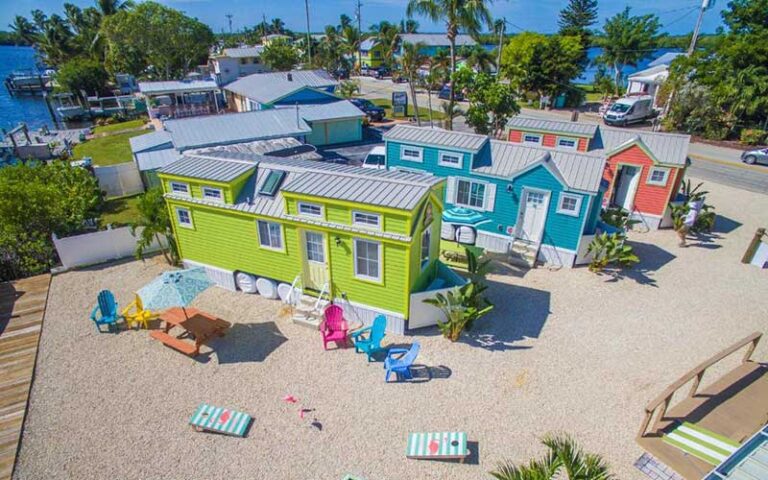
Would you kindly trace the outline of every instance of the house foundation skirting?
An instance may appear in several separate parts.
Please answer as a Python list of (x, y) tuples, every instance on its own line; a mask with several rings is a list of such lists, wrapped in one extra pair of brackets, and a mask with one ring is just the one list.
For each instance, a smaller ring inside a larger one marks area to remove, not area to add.
[(636, 211), (633, 211), (631, 215), (631, 219), (638, 221), (642, 223), (636, 225), (634, 228), (642, 229), (645, 227), (650, 230), (655, 230), (659, 229), (662, 225), (663, 216)]
[(576, 261), (577, 255), (576, 251), (556, 247), (552, 245), (542, 244), (539, 249), (538, 253), (537, 260), (549, 266), (572, 268)]

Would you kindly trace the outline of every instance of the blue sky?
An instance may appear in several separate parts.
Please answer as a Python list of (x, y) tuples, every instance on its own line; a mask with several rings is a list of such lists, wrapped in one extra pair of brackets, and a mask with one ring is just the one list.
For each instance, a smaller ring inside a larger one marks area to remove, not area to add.
[[(234, 30), (259, 22), (263, 13), (268, 18), (281, 17), (291, 29), (304, 31), (304, 0), (160, 0), (160, 2), (186, 12), (208, 24), (217, 32), (227, 27), (226, 13), (234, 14), (233, 25)], [(695, 24), (699, 0), (654, 0), (632, 1), (600, 0), (599, 24), (628, 5), (632, 7), (635, 14), (655, 13), (660, 17), (666, 31), (673, 34), (689, 33)], [(567, 0), (502, 0), (494, 3), (491, 8), (494, 16), (502, 16), (521, 29), (549, 32), (557, 30), (557, 12), (567, 4)], [(356, 0), (310, 0), (311, 26), (313, 31), (320, 31), (326, 24), (336, 24), (340, 14), (345, 13), (353, 17)], [(407, 0), (363, 0), (362, 16), (364, 29), (380, 20), (398, 21), (404, 17)], [(0, 0), (0, 29), (5, 29), (16, 14), (27, 15), (32, 8), (39, 8), (47, 12), (61, 11), (64, 0)], [(721, 23), (719, 12), (726, 7), (727, 0), (719, 0), (714, 8), (705, 13), (703, 32), (714, 32)], [(422, 31), (439, 31), (442, 27), (418, 18)], [(68, 0), (80, 6), (90, 6), (93, 0)]]

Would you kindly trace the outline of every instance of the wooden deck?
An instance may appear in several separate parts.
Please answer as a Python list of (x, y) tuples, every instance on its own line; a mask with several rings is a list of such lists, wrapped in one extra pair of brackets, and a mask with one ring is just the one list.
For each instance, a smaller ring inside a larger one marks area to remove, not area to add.
[(50, 280), (50, 275), (41, 275), (14, 282), (0, 283), (0, 480), (11, 479), (22, 432), (35, 365), (39, 340), (47, 299)]

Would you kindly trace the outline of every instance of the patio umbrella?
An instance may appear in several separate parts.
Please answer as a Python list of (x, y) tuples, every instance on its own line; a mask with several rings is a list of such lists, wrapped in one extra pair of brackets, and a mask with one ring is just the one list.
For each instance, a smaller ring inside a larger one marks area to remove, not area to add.
[(213, 284), (202, 267), (196, 267), (190, 269), (166, 272), (156, 278), (136, 292), (141, 298), (145, 308), (152, 310), (160, 310), (176, 306), (184, 308), (192, 302), (194, 298)]

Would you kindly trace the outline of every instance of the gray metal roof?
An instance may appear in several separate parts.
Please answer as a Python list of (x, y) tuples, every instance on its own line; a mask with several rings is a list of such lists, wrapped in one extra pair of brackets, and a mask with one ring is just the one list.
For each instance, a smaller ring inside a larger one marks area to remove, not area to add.
[[(268, 104), (273, 102), (305, 87), (318, 88), (335, 87), (339, 83), (323, 70), (295, 70), (290, 72), (257, 73), (239, 79), (226, 86), (225, 89), (258, 102)], [(289, 74), (292, 80), (288, 80)]]
[(507, 126), (512, 129), (529, 130), (544, 131), (556, 133), (573, 134), (571, 135), (594, 137), (599, 127), (597, 124), (592, 124), (573, 122), (542, 119), (520, 116), (516, 116), (508, 121)]
[(138, 83), (140, 93), (159, 95), (157, 94), (178, 93), (208, 91), (214, 91), (220, 89), (214, 80), (185, 80), (181, 81), (163, 81), (141, 82)]
[[(400, 34), (400, 37), (403, 43), (407, 43), (416, 44), (420, 42), (425, 44), (427, 46), (440, 46), (449, 47), (450, 43), (446, 34)], [(455, 42), (456, 46), (472, 46), (478, 43), (468, 35), (464, 34), (460, 34), (456, 36)]]
[(328, 120), (335, 120), (349, 118), (362, 118), (366, 114), (348, 100), (341, 100), (341, 101), (323, 104), (309, 105), (300, 105), (299, 110), (300, 116), (305, 120), (310, 122)]
[(235, 58), (240, 58), (259, 57), (263, 52), (265, 47), (262, 45), (258, 45), (250, 47), (228, 48), (223, 49), (223, 55), (228, 57)]
[(170, 133), (176, 148), (181, 151), (193, 148), (199, 148), (283, 137), (298, 136), (310, 133), (311, 129), (304, 120), (298, 118), (295, 109), (291, 108), (284, 109), (273, 109), (240, 113), (205, 116), (185, 119), (169, 120), (165, 122), (165, 127)]
[(221, 182), (229, 182), (250, 171), (256, 169), (257, 162), (221, 160), (212, 157), (192, 156), (184, 155), (177, 161), (161, 169), (160, 173), (171, 175)]
[(667, 52), (649, 63), (647, 67), (653, 67), (663, 65), (669, 66), (675, 58), (679, 56), (684, 55), (684, 52)]
[(481, 174), (507, 178), (512, 178), (529, 167), (537, 163), (551, 162), (551, 166), (558, 173), (569, 188), (593, 193), (599, 190), (605, 163), (605, 158), (601, 155), (586, 154), (530, 147), (508, 142), (492, 140), (491, 145), (492, 164), (473, 169), (473, 171)]
[[(312, 145), (304, 144), (292, 137), (286, 137), (274, 139), (264, 140), (199, 149), (193, 149), (185, 152), (190, 155), (200, 155), (204, 156), (218, 152), (236, 152), (250, 154), (269, 155), (273, 153), (280, 153), (283, 158), (303, 160), (322, 160), (323, 158)], [(296, 151), (291, 153), (294, 148)]]
[(601, 127), (600, 131), (601, 143), (597, 146), (606, 153), (612, 151), (636, 141), (641, 141), (655, 157), (657, 161), (663, 164), (685, 166), (688, 160), (688, 151), (690, 140), (690, 135), (643, 131)]
[(138, 169), (141, 171), (153, 170), (160, 169), (178, 160), (181, 156), (173, 147), (157, 150), (152, 150), (141, 152), (135, 154)]
[(171, 146), (172, 142), (170, 134), (165, 131), (153, 131), (153, 132), (129, 138), (129, 141), (133, 154), (145, 151), (155, 149), (162, 146)]
[(369, 38), (362, 41), (359, 48), (361, 50), (369, 50), (375, 46), (378, 42), (376, 38)]
[(422, 127), (400, 124), (391, 129), (382, 137), (387, 141), (396, 141), (433, 146), (440, 146), (473, 152), (477, 152), (484, 146), (488, 139), (485, 135), (445, 130), (437, 128)]

